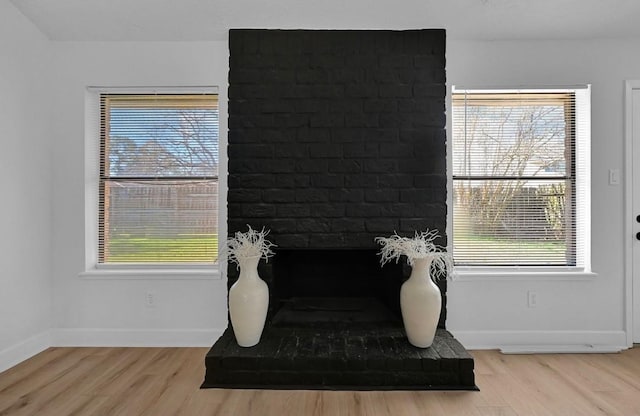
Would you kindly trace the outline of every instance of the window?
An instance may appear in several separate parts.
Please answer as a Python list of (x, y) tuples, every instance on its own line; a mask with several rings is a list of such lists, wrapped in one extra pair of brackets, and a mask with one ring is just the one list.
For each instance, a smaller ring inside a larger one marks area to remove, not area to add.
[(456, 266), (554, 266), (585, 267), (588, 250), (589, 178), (589, 88), (557, 90), (458, 90), (454, 88), (452, 100), (453, 230), (453, 252)]
[(217, 197), (218, 193), (218, 103), (216, 94), (122, 94), (100, 93), (100, 153), (98, 193), (98, 264), (212, 264), (217, 261), (218, 251)]

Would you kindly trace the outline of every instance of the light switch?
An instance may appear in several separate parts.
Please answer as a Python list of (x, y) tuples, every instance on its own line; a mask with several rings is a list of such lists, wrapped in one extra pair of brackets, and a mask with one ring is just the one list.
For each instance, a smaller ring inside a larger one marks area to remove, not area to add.
[(609, 185), (619, 185), (620, 183), (620, 170), (618, 169), (609, 169)]

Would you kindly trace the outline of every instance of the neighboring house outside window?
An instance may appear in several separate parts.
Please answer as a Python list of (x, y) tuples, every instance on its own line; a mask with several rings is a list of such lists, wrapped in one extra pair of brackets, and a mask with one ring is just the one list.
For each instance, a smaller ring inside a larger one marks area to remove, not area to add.
[(161, 265), (216, 264), (218, 256), (218, 145), (219, 141), (218, 100), (216, 94), (134, 94), (100, 93), (100, 150), (98, 196), (97, 265)]
[(589, 88), (553, 90), (459, 90), (454, 88), (452, 98), (453, 231), (453, 255), (457, 266), (510, 267), (557, 267), (588, 268), (589, 226)]

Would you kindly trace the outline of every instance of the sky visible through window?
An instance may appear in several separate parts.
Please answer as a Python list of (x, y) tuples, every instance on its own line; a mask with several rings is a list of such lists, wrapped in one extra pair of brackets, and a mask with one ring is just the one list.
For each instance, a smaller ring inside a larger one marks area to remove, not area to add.
[(218, 138), (218, 111), (211, 109), (160, 109), (115, 107), (110, 112), (109, 175), (114, 176), (145, 176), (149, 174), (156, 176), (177, 176), (181, 175), (204, 176), (217, 176), (218, 154), (217, 148)]

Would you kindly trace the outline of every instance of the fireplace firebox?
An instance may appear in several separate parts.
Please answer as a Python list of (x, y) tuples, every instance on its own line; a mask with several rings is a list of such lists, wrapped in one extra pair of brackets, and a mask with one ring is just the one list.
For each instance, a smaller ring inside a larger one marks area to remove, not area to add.
[(401, 281), (402, 268), (398, 266), (380, 268), (376, 251), (369, 249), (280, 249), (273, 260), (273, 271), (274, 281), (272, 287), (275, 306), (271, 324), (278, 327), (339, 328), (349, 329), (391, 327), (401, 327), (399, 300), (397, 295)]

